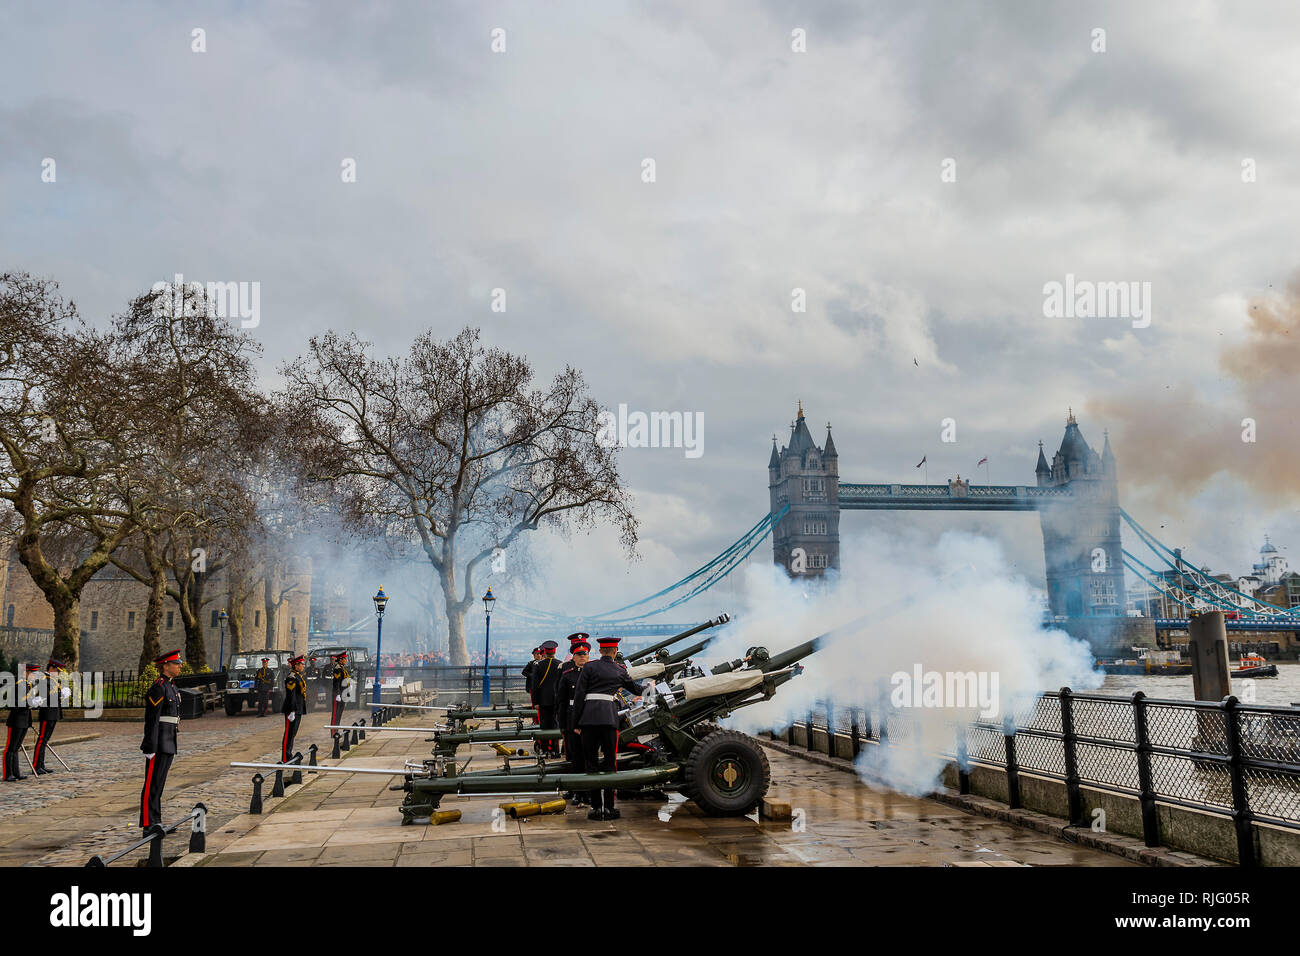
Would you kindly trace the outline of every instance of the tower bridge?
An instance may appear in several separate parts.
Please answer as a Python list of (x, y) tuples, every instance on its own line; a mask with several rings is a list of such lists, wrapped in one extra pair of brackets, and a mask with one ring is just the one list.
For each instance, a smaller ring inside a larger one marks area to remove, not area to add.
[(1100, 454), (1087, 443), (1072, 412), (1068, 416), (1062, 441), (1049, 464), (1040, 441), (1034, 485), (980, 485), (959, 477), (941, 484), (852, 483), (840, 481), (838, 453), (828, 423), (825, 444), (818, 446), (810, 432), (800, 403), (788, 444), (778, 449), (775, 435), (768, 466), (771, 511), (786, 510), (773, 529), (773, 557), (787, 572), (819, 575), (840, 567), (840, 516), (842, 511), (1035, 511), (1040, 517), (1050, 615), (1067, 631), (1089, 642), (1098, 654), (1129, 650), (1132, 645), (1154, 646), (1155, 635), (1150, 619), (1127, 618), (1116, 460), (1107, 435)]

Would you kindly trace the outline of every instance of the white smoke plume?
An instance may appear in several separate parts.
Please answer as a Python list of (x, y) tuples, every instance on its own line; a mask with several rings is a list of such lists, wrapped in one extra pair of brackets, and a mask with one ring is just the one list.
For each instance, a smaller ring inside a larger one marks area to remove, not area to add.
[(923, 794), (935, 790), (944, 761), (936, 752), (953, 750), (953, 726), (979, 716), (979, 705), (891, 708), (900, 698), (890, 679), (899, 672), (975, 673), (996, 689), (999, 715), (1020, 712), (1040, 692), (1068, 686), (1078, 691), (1098, 687), (1104, 675), (1095, 671), (1088, 646), (1059, 630), (1042, 628), (1043, 609), (1035, 589), (1010, 569), (998, 543), (972, 534), (949, 532), (937, 540), (869, 533), (842, 536), (841, 574), (823, 580), (790, 578), (777, 566), (752, 566), (745, 571), (743, 604), (736, 608), (738, 620), (700, 658), (710, 664), (743, 656), (749, 646), (762, 645), (774, 654), (866, 615), (880, 615), (838, 632), (830, 644), (804, 660), (806, 671), (779, 689), (773, 700), (739, 710), (727, 724), (752, 733), (786, 726), (790, 720), (804, 718), (815, 701), (831, 700), (836, 708), (867, 706), (909, 719), (917, 736), (906, 744), (863, 748), (858, 770), (866, 780), (904, 793)]

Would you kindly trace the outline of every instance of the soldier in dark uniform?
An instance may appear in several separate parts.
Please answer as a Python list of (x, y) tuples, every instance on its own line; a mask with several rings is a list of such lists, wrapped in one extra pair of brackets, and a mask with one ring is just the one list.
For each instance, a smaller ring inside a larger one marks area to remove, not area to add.
[(264, 717), (268, 706), (270, 693), (275, 681), (274, 672), (267, 666), (271, 658), (263, 658), (261, 668), (255, 673), (254, 680), (257, 697), (258, 710), (257, 717)]
[[(332, 680), (331, 697), (331, 717), (330, 724), (341, 726), (345, 701), (344, 696), (350, 687), (351, 681), (346, 665), (347, 653), (343, 652), (333, 656), (334, 663), (331, 676)], [(338, 737), (339, 731), (335, 730), (330, 732), (332, 737)]]
[[(588, 772), (604, 772), (616, 770), (616, 755), (618, 747), (619, 706), (616, 692), (623, 688), (639, 696), (641, 687), (615, 659), (619, 638), (606, 636), (598, 639), (600, 658), (585, 665), (580, 671), (573, 702), (575, 730), (582, 738), (585, 766)], [(621, 814), (615, 807), (615, 788), (590, 791), (593, 804), (588, 819), (617, 819)]]
[[(570, 635), (572, 658), (563, 665), (557, 691), (557, 716), (564, 735), (564, 752), (570, 766), (568, 773), (585, 773), (581, 737), (574, 732), (573, 713), (573, 700), (581, 670), (587, 662), (590, 647), (585, 634)], [(565, 793), (566, 798), (580, 805), (590, 802), (590, 795), (585, 791)]]
[(44, 699), (39, 704), (38, 718), (39, 724), (37, 741), (33, 756), (34, 772), (41, 775), (55, 772), (45, 766), (46, 753), (57, 722), (62, 717), (62, 703), (71, 697), (71, 689), (64, 685), (62, 673), (64, 665), (58, 659), (52, 658), (47, 662)]
[(290, 660), (291, 671), (285, 680), (282, 712), (285, 716), (285, 729), (283, 738), (281, 763), (287, 763), (294, 755), (294, 739), (301, 723), (302, 718), (306, 712), (306, 683), (303, 673), (305, 657), (299, 656)]
[[(29, 664), (25, 667), (26, 676), (16, 682), (15, 690), (16, 698), (7, 718), (7, 736), (4, 754), (4, 782), (27, 779), (28, 775), (21, 773), (19, 762), (19, 756), (25, 736), (32, 723), (31, 707), (35, 673), (39, 673), (39, 665)], [(37, 707), (41, 698), (36, 696)]]
[(544, 656), (539, 648), (536, 647), (531, 650), (532, 660), (523, 667), (521, 672), (525, 678), (525, 685), (530, 698), (530, 702), (535, 708), (536, 704), (534, 694), (533, 675), (537, 664)]
[[(554, 641), (548, 641), (539, 646), (544, 658), (535, 665), (533, 675), (534, 697), (539, 727), (544, 730), (554, 730), (559, 729), (556, 711), (557, 691), (560, 665), (555, 661), (555, 654), (558, 644)], [(555, 740), (543, 740), (538, 742), (540, 751), (545, 755), (558, 756), (560, 751), (559, 742)]]
[(154, 660), (162, 674), (145, 694), (145, 712), (144, 731), (141, 749), (146, 758), (145, 779), (141, 795), (140, 827), (145, 830), (156, 824), (162, 824), (161, 802), (167, 776), (176, 752), (181, 706), (181, 698), (172, 681), (181, 673), (182, 662), (179, 650), (173, 650)]

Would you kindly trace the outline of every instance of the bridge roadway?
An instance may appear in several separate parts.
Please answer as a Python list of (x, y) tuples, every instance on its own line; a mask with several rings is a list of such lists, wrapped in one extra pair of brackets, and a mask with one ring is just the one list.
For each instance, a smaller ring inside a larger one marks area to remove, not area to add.
[(1068, 488), (1027, 486), (981, 485), (956, 480), (943, 484), (868, 484), (840, 482), (837, 487), (839, 508), (843, 510), (918, 510), (1037, 511), (1050, 502), (1071, 500), (1073, 496)]
[[(208, 836), (208, 855), (181, 858), (176, 866), (750, 866), (994, 865), (1011, 866), (1132, 866), (1120, 857), (1007, 823), (973, 815), (938, 802), (872, 789), (845, 772), (769, 749), (773, 778), (771, 794), (802, 810), (803, 829), (753, 818), (710, 819), (676, 794), (667, 802), (621, 801), (622, 819), (610, 822), (588, 822), (584, 810), (517, 821), (499, 817), (494, 828), (493, 812), (506, 797), (448, 797), (441, 808), (463, 810), (460, 823), (400, 826), (400, 794), (386, 789), (400, 778), (369, 775), (320, 774), (268, 804), (264, 816), (239, 816)], [(347, 765), (391, 767), (428, 754), (422, 735), (372, 735), (343, 758)], [(487, 748), (474, 748), (475, 769), (496, 763)]]

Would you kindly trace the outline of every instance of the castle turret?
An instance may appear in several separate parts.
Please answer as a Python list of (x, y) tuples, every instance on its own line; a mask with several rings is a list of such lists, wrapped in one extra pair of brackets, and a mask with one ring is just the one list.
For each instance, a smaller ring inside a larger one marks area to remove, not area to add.
[(823, 574), (826, 570), (839, 567), (838, 455), (830, 436), (829, 424), (825, 449), (818, 447), (812, 438), (800, 402), (796, 419), (791, 425), (789, 444), (777, 451), (775, 438), (769, 465), (770, 506), (773, 514), (788, 505), (789, 510), (773, 530), (774, 561), (792, 574)]

